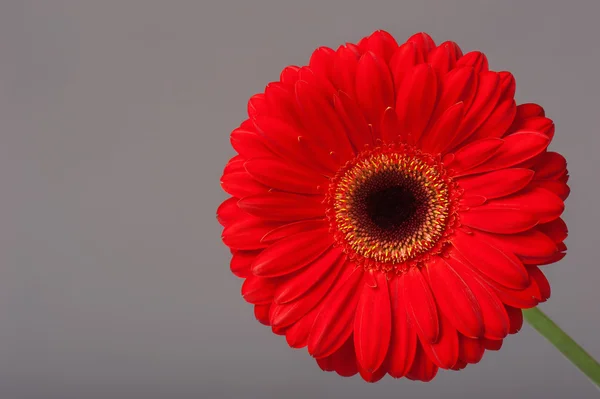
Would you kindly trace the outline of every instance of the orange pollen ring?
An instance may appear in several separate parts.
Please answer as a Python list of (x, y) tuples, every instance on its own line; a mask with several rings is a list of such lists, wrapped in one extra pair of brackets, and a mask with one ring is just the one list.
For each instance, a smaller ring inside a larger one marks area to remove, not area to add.
[(430, 256), (441, 253), (447, 243), (446, 238), (457, 223), (457, 205), (459, 194), (458, 187), (447, 174), (440, 160), (404, 144), (397, 144), (364, 151), (340, 169), (331, 182), (326, 198), (327, 214), (335, 240), (354, 261), (369, 270), (402, 273), (412, 266), (418, 266)]

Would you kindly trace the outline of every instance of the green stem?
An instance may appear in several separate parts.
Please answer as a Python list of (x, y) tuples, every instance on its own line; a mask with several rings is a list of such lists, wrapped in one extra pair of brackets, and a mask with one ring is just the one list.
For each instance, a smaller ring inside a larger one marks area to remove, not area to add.
[(524, 319), (536, 330), (549, 341), (569, 360), (591, 380), (595, 384), (600, 388), (600, 364), (593, 358), (555, 323), (537, 307), (531, 309), (523, 310)]

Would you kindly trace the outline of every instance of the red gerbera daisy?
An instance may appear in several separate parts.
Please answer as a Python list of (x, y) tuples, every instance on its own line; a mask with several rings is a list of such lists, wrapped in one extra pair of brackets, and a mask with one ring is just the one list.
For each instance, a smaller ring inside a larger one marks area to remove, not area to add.
[(456, 43), (445, 42), (437, 46), (427, 34), (417, 33), (400, 46), (389, 33), (378, 31), (357, 43), (331, 49), (322, 47), (313, 52), (308, 66), (284, 68), (279, 80), (249, 100), (247, 120), (231, 133), (231, 143), (238, 154), (226, 165), (221, 182), (224, 190), (232, 196), (217, 209), (218, 219), (224, 227), (222, 239), (232, 252), (231, 271), (245, 280), (241, 288), (244, 299), (254, 305), (255, 318), (286, 339), (291, 348), (306, 347), (321, 368), (347, 377), (358, 373), (367, 381), (374, 382), (387, 375), (429, 382), (440, 368), (457, 370), (480, 361), (485, 350), (498, 350), (507, 335), (519, 331), (523, 321), (521, 309), (533, 307), (550, 297), (550, 287), (540, 267), (564, 258), (567, 227), (560, 217), (568, 194), (566, 162), (561, 155), (546, 150), (554, 134), (554, 124), (537, 104), (514, 104), (515, 81), (511, 73), (489, 71), (486, 55), (476, 51), (463, 54)]

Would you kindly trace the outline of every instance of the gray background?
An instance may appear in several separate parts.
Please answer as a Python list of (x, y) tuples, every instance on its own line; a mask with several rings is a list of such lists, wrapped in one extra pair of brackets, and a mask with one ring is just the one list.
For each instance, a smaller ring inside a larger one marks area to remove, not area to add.
[(435, 398), (511, 398), (599, 397), (600, 393), (530, 327), (507, 340), (501, 352), (487, 354), (481, 363), (462, 372), (444, 372), (430, 385), (387, 379), (375, 385), (323, 373), (304, 351), (288, 350), (285, 341), (254, 321), (251, 307), (239, 297), (240, 281), (228, 272), (228, 250), (220, 242), (220, 229), (213, 214), (224, 197), (218, 183), (222, 167), (231, 154), (227, 134), (245, 117), (246, 99), (276, 78), (284, 65), (305, 63), (314, 47), (355, 41), (377, 29), (387, 29), (401, 42), (417, 31), (428, 31), (436, 41), (455, 40), (466, 50), (485, 50), (494, 70), (511, 70), (517, 78), (517, 101), (541, 103), (558, 125), (554, 148), (565, 154), (570, 164), (572, 191), (565, 216), (570, 228), (569, 253), (564, 261), (546, 269), (554, 289), (551, 301), (542, 307), (594, 355), (600, 358), (600, 303), (597, 229), (600, 225), (598, 198), (600, 71), (600, 1), (585, 1), (400, 1), (281, 1), (56, 0), (0, 1), (0, 342), (0, 399), (190, 398)]

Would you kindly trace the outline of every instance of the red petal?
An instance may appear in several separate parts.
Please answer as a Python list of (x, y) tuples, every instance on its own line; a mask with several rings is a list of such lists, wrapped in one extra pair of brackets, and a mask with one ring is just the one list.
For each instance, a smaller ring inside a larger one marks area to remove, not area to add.
[(254, 304), (267, 304), (271, 303), (275, 291), (276, 285), (273, 279), (271, 279), (255, 276), (249, 276), (242, 285), (241, 291), (244, 299), (248, 302)]
[[(504, 71), (500, 71), (499, 73), (501, 81), (500, 80), (500, 85), (502, 89), (501, 101), (510, 100), (514, 98), (516, 87), (516, 82), (514, 76), (510, 72)], [(515, 111), (516, 113), (516, 108)]]
[(307, 292), (318, 283), (323, 281), (325, 277), (330, 275), (332, 270), (336, 269), (336, 265), (339, 265), (342, 255), (342, 250), (336, 247), (327, 250), (309, 265), (287, 281), (279, 285), (274, 296), (274, 302), (278, 304), (288, 303), (297, 299)]
[(279, 156), (287, 161), (293, 162), (304, 167), (312, 169), (327, 176), (334, 174), (339, 167), (339, 163), (334, 162), (329, 151), (317, 145), (318, 141), (312, 140), (308, 137), (301, 135), (305, 133), (300, 126), (291, 122), (268, 116), (260, 116), (255, 118), (254, 122), (254, 126), (261, 136), (265, 137), (269, 142), (269, 147)]
[(333, 243), (326, 229), (318, 230), (300, 233), (287, 237), (271, 245), (258, 255), (252, 265), (252, 271), (256, 276), (271, 277), (280, 276), (288, 274), (298, 270), (308, 265), (316, 259), (328, 249)]
[(274, 116), (297, 123), (299, 120), (298, 110), (296, 104), (293, 88), (291, 85), (278, 82), (268, 84), (265, 90), (265, 96), (269, 109), (271, 115)]
[[(435, 120), (450, 107), (457, 103), (461, 102), (465, 103), (465, 110), (469, 108), (477, 90), (478, 77), (472, 67), (463, 67), (454, 69), (444, 76), (441, 83), (439, 100), (431, 120)], [(444, 141), (448, 144), (454, 136), (453, 134)]]
[(568, 182), (570, 177), (568, 172), (566, 169), (565, 171), (558, 179), (558, 181), (565, 183), (567, 183)]
[(473, 102), (466, 113), (462, 123), (459, 127), (457, 136), (449, 146), (454, 146), (459, 144), (468, 138), (470, 138), (474, 132), (488, 117), (495, 107), (501, 94), (500, 77), (497, 72), (485, 72), (480, 75), (477, 90)]
[(368, 39), (368, 37), (363, 37), (357, 44), (357, 48), (359, 49), (359, 53), (361, 54), (365, 52)]
[(509, 334), (515, 334), (521, 330), (523, 323), (523, 318), (522, 309), (516, 308), (509, 306), (505, 306), (508, 315), (510, 320), (510, 327)]
[(449, 165), (453, 162), (455, 158), (455, 154), (451, 153), (447, 153), (449, 154), (444, 154), (442, 157), (442, 163), (444, 166), (448, 166)]
[(502, 234), (512, 234), (522, 232), (528, 230), (533, 227), (538, 223), (538, 219), (535, 215), (516, 209), (491, 207), (488, 205), (483, 205), (471, 209), (461, 214), (461, 222), (465, 225), (486, 232)]
[(356, 315), (354, 321), (354, 344), (358, 361), (361, 366), (369, 372), (373, 372), (379, 368), (387, 355), (391, 334), (391, 315), (390, 300), (386, 274), (377, 272), (373, 275), (376, 280), (377, 286), (372, 288), (367, 284), (363, 285), (362, 292), (356, 310)]
[(516, 112), (516, 104), (513, 98), (508, 98), (498, 104), (483, 124), (477, 128), (471, 137), (471, 140), (475, 140), (488, 137), (497, 138), (502, 137), (511, 125), (514, 119)]
[(447, 260), (460, 275), (465, 282), (469, 287), (476, 298), (482, 312), (484, 325), (484, 337), (500, 339), (505, 337), (508, 333), (509, 327), (509, 319), (503, 304), (497, 296), (486, 283), (485, 283), (467, 266), (463, 262), (453, 255)]
[(305, 219), (318, 218), (325, 216), (325, 208), (321, 201), (322, 197), (307, 196), (288, 193), (274, 192), (269, 192), (262, 195), (256, 195), (243, 198), (238, 201), (238, 206), (247, 213), (262, 219), (269, 220), (286, 222), (297, 221)]
[(454, 156), (449, 165), (455, 175), (462, 175), (464, 172), (481, 164), (495, 155), (499, 149), (503, 145), (503, 141), (500, 139), (489, 138), (471, 142), (457, 151)]
[(225, 227), (222, 233), (222, 239), (225, 244), (232, 249), (245, 250), (252, 250), (265, 248), (267, 244), (261, 242), (261, 238), (270, 231), (279, 226), (278, 224), (271, 222), (266, 222), (262, 220), (251, 216), (247, 216)]
[(364, 51), (361, 50), (360, 47), (355, 44), (351, 43), (345, 43), (348, 48), (356, 54), (357, 58), (361, 58), (360, 57)]
[(239, 198), (263, 193), (267, 192), (269, 188), (252, 178), (247, 172), (243, 171), (244, 172), (228, 173), (222, 176), (220, 183), (224, 191), (233, 196)]
[(475, 269), (502, 285), (510, 288), (521, 289), (526, 287), (529, 279), (527, 271), (521, 262), (512, 254), (504, 252), (486, 242), (481, 235), (473, 234), (467, 234), (458, 229), (452, 240), (452, 244), (459, 252), (472, 266)]
[(536, 172), (535, 177), (536, 180), (540, 180), (545, 179), (552, 180), (557, 179), (565, 173), (567, 167), (567, 163), (565, 158), (561, 155), (555, 152), (546, 152), (541, 154), (536, 166), (534, 168)]
[[(362, 281), (363, 275), (363, 268), (357, 268), (343, 281), (341, 281), (328, 298), (327, 303), (323, 305), (314, 323), (309, 337), (308, 350), (311, 355), (316, 358), (328, 356), (340, 348), (343, 343), (349, 338), (352, 332), (355, 312), (359, 297), (358, 292), (359, 285)], [(345, 267), (350, 267), (353, 265), (349, 263)]]
[(274, 188), (279, 190), (303, 194), (318, 194), (324, 190), (319, 187), (327, 187), (329, 181), (323, 176), (312, 173), (308, 169), (303, 169), (294, 165), (275, 158), (256, 158), (248, 161), (244, 164), (246, 171), (256, 180), (266, 186)]
[(333, 370), (339, 375), (345, 377), (349, 377), (354, 375), (358, 373), (358, 367), (354, 347), (354, 343), (352, 338), (349, 338), (346, 343), (337, 351), (332, 355), (332, 362)]
[(409, 71), (411, 71), (416, 64), (423, 61), (418, 59), (417, 50), (415, 44), (411, 42), (407, 42), (398, 47), (395, 51), (389, 63), (396, 92), (398, 92), (404, 79)]
[(439, 47), (446, 47), (448, 48), (452, 58), (456, 60), (457, 60), (463, 57), (463, 53), (461, 49), (458, 45), (458, 44), (452, 41), (447, 41), (442, 43)]
[(233, 274), (239, 277), (244, 278), (251, 276), (251, 265), (254, 260), (261, 250), (256, 251), (234, 251), (232, 258), (230, 262), (230, 269)]
[(532, 277), (526, 289), (520, 290), (515, 290), (500, 286), (488, 281), (488, 283), (497, 295), (500, 300), (505, 304), (511, 306), (525, 309), (537, 306), (542, 299), (542, 295), (538, 286), (534, 279)]
[(421, 343), (425, 353), (438, 367), (445, 369), (450, 369), (455, 365), (458, 359), (459, 351), (459, 344), (457, 332), (448, 319), (442, 315), (440, 318), (440, 339), (435, 343), (429, 343), (421, 339)]
[(311, 289), (307, 290), (301, 297), (291, 302), (280, 304), (274, 303), (271, 311), (270, 320), (273, 326), (282, 327), (289, 326), (297, 322), (310, 311), (326, 301), (326, 297), (338, 279), (343, 270), (344, 262), (343, 259), (332, 266), (329, 271), (320, 282)]
[(554, 242), (546, 235), (535, 229), (520, 233), (507, 235), (501, 235), (481, 233), (488, 241), (505, 252), (509, 252), (519, 256), (532, 257), (545, 257), (553, 255), (557, 252), (557, 248)]
[(534, 168), (536, 172), (535, 175), (536, 180), (541, 180), (545, 179), (549, 180), (553, 180), (557, 179), (563, 175), (567, 169), (567, 160), (561, 155), (555, 152), (546, 152), (541, 155), (537, 165)]
[(472, 174), (484, 172), (510, 167), (531, 159), (546, 149), (549, 143), (549, 139), (545, 136), (539, 133), (533, 132), (517, 132), (505, 137), (503, 145), (498, 150), (494, 156), (479, 166), (468, 171)]
[(472, 207), (477, 207), (482, 205), (486, 203), (487, 199), (485, 197), (481, 196), (470, 196), (466, 197), (466, 196), (459, 200), (459, 204), (461, 205), (461, 210), (468, 210)]
[(394, 89), (390, 72), (386, 64), (371, 52), (367, 52), (359, 59), (356, 75), (355, 85), (357, 102), (365, 114), (368, 121), (373, 124), (378, 124), (381, 118), (383, 111), (388, 107), (394, 105)]
[(519, 120), (515, 119), (515, 121), (512, 126), (508, 129), (507, 133), (512, 134), (510, 133), (521, 131), (531, 131), (539, 133), (547, 137), (551, 140), (553, 138), (555, 127), (553, 122), (551, 119), (544, 117), (532, 117), (527, 119)]
[(523, 103), (525, 104), (520, 104), (517, 108), (516, 122), (518, 119), (519, 121), (533, 117), (541, 116), (541, 117), (545, 116), (545, 111), (540, 105), (532, 103)]
[(271, 304), (269, 303), (270, 304), (259, 305), (255, 305), (254, 308), (254, 313), (255, 317), (260, 323), (264, 325), (269, 326), (269, 315)]
[(497, 351), (502, 347), (503, 340), (498, 340), (484, 339), (483, 342), (484, 347), (486, 350)]
[(254, 118), (254, 127), (261, 138), (265, 140), (265, 145), (273, 152), (285, 159), (290, 159), (299, 164), (303, 165), (307, 155), (302, 153), (301, 149), (298, 145), (298, 138), (303, 133), (295, 123), (271, 116), (261, 115)]
[(365, 51), (369, 51), (373, 52), (376, 56), (387, 62), (389, 61), (398, 45), (395, 39), (388, 33), (379, 29), (369, 36), (366, 42)]
[(335, 52), (333, 49), (326, 47), (320, 47), (312, 53), (309, 63), (310, 68), (314, 71), (314, 73), (322, 76), (325, 78), (329, 78), (331, 75)]
[[(272, 332), (276, 335), (285, 336), (287, 332), (287, 329), (289, 329), (289, 326), (281, 327), (271, 326), (271, 328)], [(271, 310), (274, 305), (271, 305), (270, 309), (269, 307), (269, 312), (271, 315)]]
[(488, 64), (487, 57), (482, 53), (478, 51), (474, 51), (467, 53), (461, 58), (457, 62), (457, 67), (468, 66), (473, 67), (477, 73), (480, 73), (488, 71)]
[(254, 122), (250, 119), (245, 119), (240, 125), (239, 127), (240, 129), (252, 132), (255, 132), (254, 127)]
[(543, 233), (551, 238), (557, 244), (564, 241), (568, 235), (568, 229), (566, 224), (560, 217), (550, 222), (538, 225), (538, 229)]
[(430, 65), (426, 64), (421, 64), (414, 67), (407, 77), (404, 79), (397, 98), (396, 109), (399, 119), (409, 134), (409, 143), (416, 143), (427, 125), (435, 105), (437, 94), (437, 78), (434, 71)]
[(406, 307), (412, 323), (416, 328), (420, 336), (427, 342), (436, 342), (439, 337), (439, 328), (437, 307), (429, 286), (420, 269), (413, 267), (405, 274), (404, 283), (404, 296), (406, 303)]
[(224, 227), (239, 218), (240, 210), (237, 205), (238, 199), (233, 197), (226, 200), (221, 203), (217, 209), (216, 213), (218, 222)]
[(301, 67), (299, 71), (299, 77), (298, 81), (302, 81), (308, 83), (312, 87), (316, 88), (324, 97), (330, 99), (332, 95), (336, 92), (336, 90), (332, 83), (326, 77), (319, 73), (315, 73), (310, 67)]
[(530, 275), (537, 285), (540, 291), (541, 295), (541, 302), (543, 302), (550, 298), (551, 294), (551, 288), (549, 282), (543, 272), (536, 266), (530, 266), (528, 268)]
[(234, 150), (244, 158), (247, 159), (254, 157), (267, 157), (274, 156), (274, 152), (269, 148), (268, 143), (265, 138), (260, 136), (256, 133), (239, 129), (235, 129), (230, 136), (230, 141)]
[(428, 62), (435, 69), (438, 76), (442, 76), (452, 69), (456, 66), (456, 60), (462, 56), (462, 52), (456, 43), (448, 41), (441, 44), (430, 52), (428, 55)]
[(481, 339), (477, 339), (469, 338), (459, 334), (459, 359), (467, 363), (472, 364), (478, 363), (482, 359), (485, 349), (483, 343)]
[(345, 377), (349, 377), (358, 373), (358, 369), (354, 346), (353, 339), (349, 338), (342, 346), (339, 350), (327, 357), (317, 359), (318, 365), (325, 371), (334, 371), (339, 375)]
[(345, 160), (353, 158), (354, 153), (349, 141), (342, 123), (336, 113), (333, 107), (332, 101), (325, 97), (313, 86), (303, 81), (298, 81), (295, 86), (297, 100), (300, 106), (306, 136), (322, 142), (325, 149), (337, 153), (341, 159)]
[(459, 102), (450, 107), (437, 119), (435, 123), (429, 131), (425, 133), (421, 139), (422, 142), (420, 147), (423, 151), (431, 153), (438, 153), (442, 152), (455, 134), (464, 114), (464, 102)]
[(338, 48), (334, 61), (334, 70), (337, 72), (333, 74), (332, 79), (334, 85), (342, 91), (349, 94), (353, 98), (355, 95), (354, 84), (359, 56), (353, 51), (346, 46), (342, 46)]
[(516, 192), (527, 186), (534, 176), (534, 172), (528, 169), (515, 168), (494, 171), (486, 174), (462, 178), (458, 179), (458, 183), (465, 191), (465, 196), (482, 196), (491, 199), (502, 197)]
[(307, 346), (310, 330), (318, 313), (319, 307), (317, 306), (303, 316), (295, 323), (289, 327), (286, 331), (286, 340), (289, 346), (293, 348), (302, 348)]
[(365, 145), (374, 143), (370, 128), (365, 119), (359, 107), (348, 95), (343, 92), (334, 95), (334, 105), (340, 119), (345, 126), (348, 137), (354, 148), (358, 151), (362, 151)]
[(403, 132), (395, 111), (392, 107), (388, 107), (383, 114), (381, 124), (381, 140), (385, 143), (392, 143), (400, 140)]
[(484, 331), (483, 320), (480, 308), (474, 295), (461, 277), (445, 260), (440, 257), (432, 257), (431, 261), (427, 265), (427, 269), (430, 285), (438, 306), (443, 314), (449, 319), (452, 325), (462, 333), (470, 337), (478, 338), (482, 336)]
[[(355, 375), (359, 372), (355, 353), (354, 352), (353, 342), (352, 345), (346, 345), (331, 356), (333, 356), (332, 362), (334, 371), (339, 375), (343, 377), (350, 377)], [(352, 338), (347, 341), (352, 342)]]
[(373, 372), (370, 372), (363, 368), (359, 365), (358, 369), (361, 377), (363, 380), (369, 383), (375, 383), (379, 381), (386, 375), (387, 371), (387, 366), (383, 365), (377, 370)]
[(524, 264), (529, 265), (539, 265), (537, 266), (547, 265), (558, 262), (559, 261), (563, 259), (566, 255), (566, 253), (562, 252), (557, 252), (557, 253), (549, 257), (540, 258), (522, 257), (522, 260)]
[(299, 78), (299, 72), (300, 68), (296, 66), (286, 66), (282, 71), (280, 75), (280, 81), (283, 83), (288, 84), (290, 85), (295, 83)]
[(397, 378), (403, 377), (410, 369), (414, 359), (417, 346), (417, 335), (410, 322), (406, 307), (406, 302), (404, 298), (404, 275), (393, 278), (389, 284), (391, 301), (392, 323), (392, 332), (389, 351), (389, 373), (392, 377)]
[(549, 180), (542, 180), (536, 181), (535, 179), (532, 183), (532, 187), (543, 189), (551, 192), (564, 202), (567, 199), (570, 193), (570, 189), (568, 185), (562, 182)]
[(468, 365), (467, 362), (463, 361), (464, 360), (459, 359), (455, 365), (450, 369), (452, 370), (459, 371), (464, 369)]
[(262, 113), (267, 109), (267, 104), (263, 93), (259, 93), (252, 96), (249, 100), (247, 106), (247, 111), (249, 116), (253, 118)]
[(323, 371), (330, 372), (334, 371), (332, 358), (333, 360), (333, 355), (316, 359), (316, 361), (318, 365)]
[(501, 209), (511, 209), (529, 213), (535, 215), (539, 223), (546, 223), (559, 217), (564, 210), (564, 202), (554, 194), (548, 190), (534, 187), (530, 189), (524, 190), (516, 194), (506, 197), (493, 200), (487, 204), (490, 208)]
[(312, 220), (307, 220), (289, 223), (276, 228), (270, 231), (262, 237), (261, 242), (266, 243), (272, 243), (288, 236), (303, 232), (317, 230), (325, 228), (329, 225), (326, 219), (314, 219)]
[(243, 172), (245, 171), (243, 167), (244, 162), (245, 162), (244, 158), (238, 155), (230, 159), (229, 161), (224, 168), (223, 173), (223, 175), (227, 175), (227, 174)]
[(424, 60), (427, 58), (427, 54), (435, 48), (435, 43), (431, 37), (427, 33), (423, 32), (419, 32), (411, 36), (407, 41), (414, 44), (419, 54), (421, 59)]
[(420, 344), (418, 344), (413, 364), (409, 373), (405, 376), (411, 380), (417, 380), (425, 382), (431, 381), (437, 374), (438, 370), (438, 366), (433, 363), (426, 354), (424, 350)]

